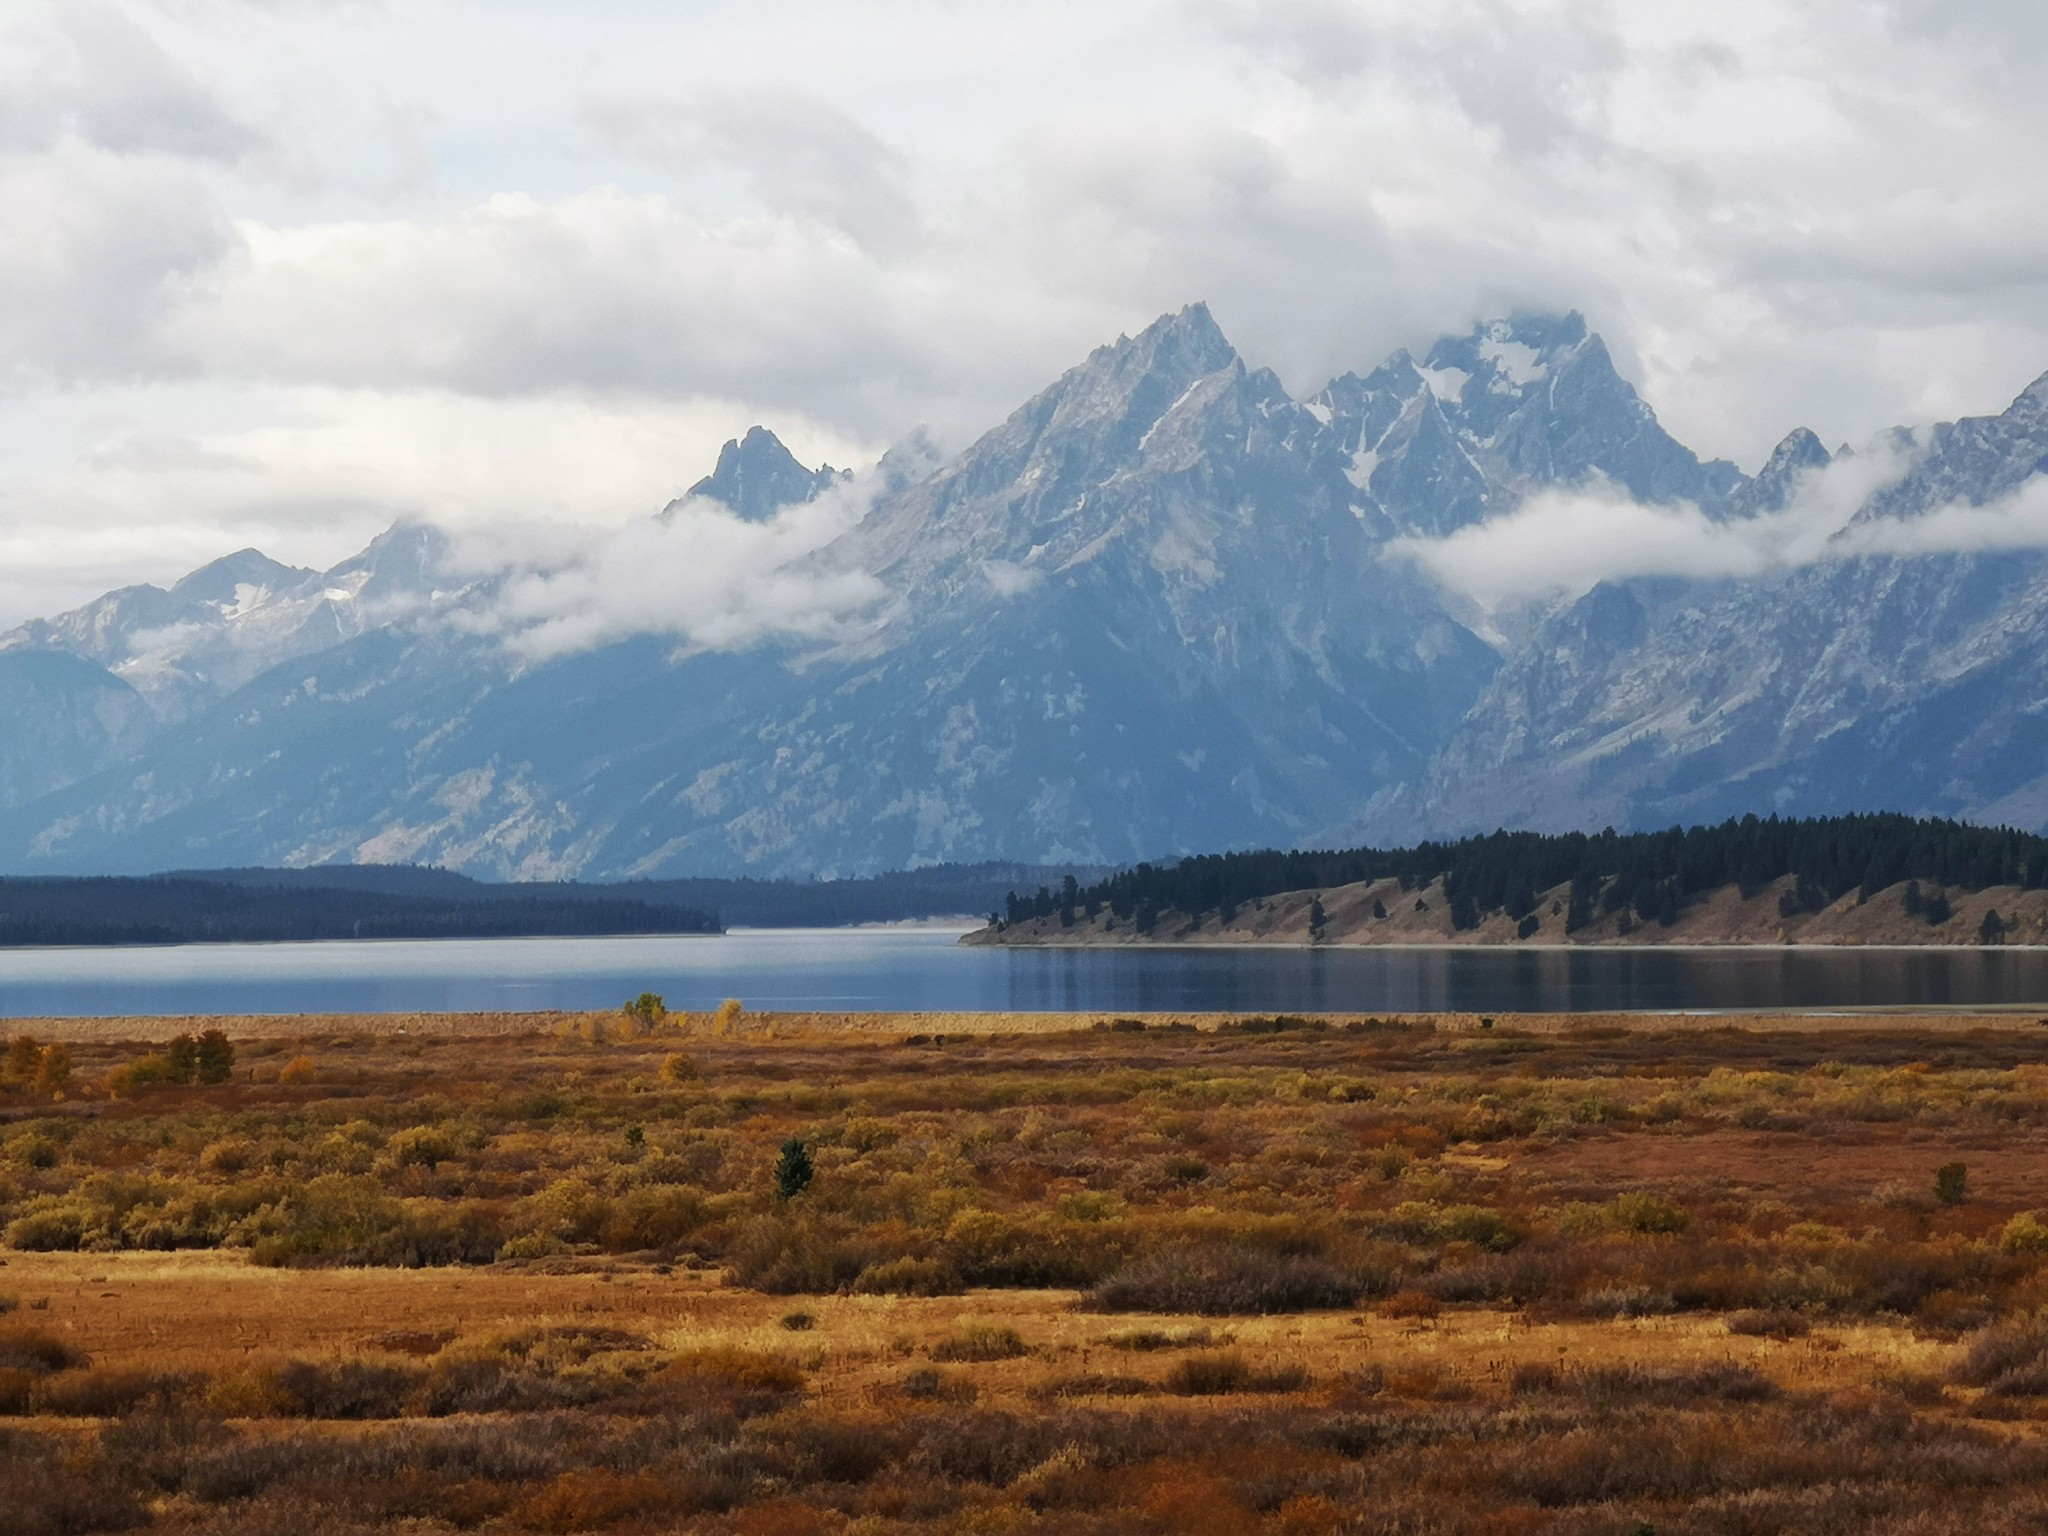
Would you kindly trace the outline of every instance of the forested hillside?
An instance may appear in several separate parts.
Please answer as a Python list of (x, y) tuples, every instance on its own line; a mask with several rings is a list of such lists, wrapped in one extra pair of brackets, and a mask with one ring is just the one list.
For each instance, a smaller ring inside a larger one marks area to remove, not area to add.
[(1506, 832), (1409, 848), (1248, 852), (1198, 856), (1169, 864), (1144, 863), (1085, 887), (1077, 882), (1011, 895), (993, 919), (997, 927), (1057, 916), (1069, 926), (1078, 912), (1092, 919), (1105, 910), (1144, 933), (1168, 910), (1193, 918), (1213, 913), (1227, 924), (1245, 904), (1286, 893), (1398, 880), (1404, 892), (1442, 882), (1454, 930), (1471, 930), (1496, 912), (1521, 922), (1534, 916), (1539, 893), (1570, 885), (1565, 933), (1618, 913), (1624, 923), (1674, 923), (1690, 903), (1732, 885), (1747, 898), (1781, 880), (1780, 911), (1785, 918), (1820, 910), (1854, 891), (1864, 898), (1901, 882), (1927, 882), (1926, 916), (1939, 917), (1942, 887), (1972, 892), (2000, 885), (2035, 891), (2048, 885), (2048, 839), (2010, 829), (1977, 827), (1953, 821), (1877, 814), (1807, 819), (1756, 818), (1650, 833), (1547, 834)]

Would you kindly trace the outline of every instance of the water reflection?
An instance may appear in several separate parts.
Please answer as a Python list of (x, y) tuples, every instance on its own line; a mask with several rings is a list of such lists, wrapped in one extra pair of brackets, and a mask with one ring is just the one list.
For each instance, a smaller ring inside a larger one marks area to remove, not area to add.
[(726, 936), (197, 946), (167, 948), (0, 951), (0, 1015), (484, 1010), (609, 1007), (644, 988), (664, 993), (671, 1007), (703, 1009), (733, 995), (756, 1008), (851, 1010), (1533, 1012), (1669, 1009), (2048, 1006), (2048, 950), (1714, 949), (1102, 949), (992, 950), (957, 946), (957, 930), (740, 931)]

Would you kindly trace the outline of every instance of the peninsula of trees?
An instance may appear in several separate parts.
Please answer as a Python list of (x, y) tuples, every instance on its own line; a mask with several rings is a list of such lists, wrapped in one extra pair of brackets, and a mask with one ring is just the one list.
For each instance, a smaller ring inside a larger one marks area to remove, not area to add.
[(1086, 886), (1074, 880), (1010, 896), (972, 942), (1017, 944), (1122, 942), (1533, 943), (1856, 943), (1981, 944), (2048, 941), (2048, 839), (2020, 831), (1887, 814), (1804, 819), (1755, 818), (1657, 832), (1554, 835), (1508, 831), (1403, 849), (1253, 851), (1141, 864)]

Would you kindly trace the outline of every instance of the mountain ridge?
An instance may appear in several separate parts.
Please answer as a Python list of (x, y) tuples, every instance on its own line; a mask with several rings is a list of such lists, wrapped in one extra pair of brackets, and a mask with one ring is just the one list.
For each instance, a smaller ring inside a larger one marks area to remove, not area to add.
[[(1466, 602), (1386, 553), (1393, 540), (1442, 537), (1502, 514), (1543, 489), (1597, 486), (1733, 524), (1782, 512), (1836, 459), (1804, 429), (1790, 432), (1754, 477), (1695, 455), (1667, 434), (1579, 314), (1509, 316), (1336, 379), (1305, 401), (1238, 355), (1206, 306), (1196, 303), (1097, 349), (956, 455), (908, 439), (865, 476), (801, 465), (765, 426), (726, 443), (716, 468), (653, 518), (674, 529), (694, 500), (764, 525), (831, 491), (862, 515), (796, 569), (865, 572), (886, 595), (831, 634), (722, 651), (638, 635), (562, 656), (513, 656), (494, 620), (495, 584), (451, 571), (446, 541), (426, 525), (400, 526), (329, 572), (305, 572), (242, 550), (168, 588), (132, 587), (0, 637), (0, 697), (16, 699), (24, 750), (0, 749), (0, 869), (40, 870), (427, 860), (503, 878), (846, 874), (981, 858), (1114, 864), (1211, 848), (1439, 835), (1498, 825), (1637, 825), (1729, 809), (1903, 808), (2048, 821), (2048, 777), (2029, 771), (2048, 701), (2034, 679), (2048, 655), (2048, 585), (2038, 556), (1857, 555), (1741, 581), (1668, 578), (1615, 581), (1481, 637)], [(2047, 380), (1998, 415), (1927, 429), (1905, 475), (1855, 514), (1901, 516), (2008, 494), (2048, 466)]]

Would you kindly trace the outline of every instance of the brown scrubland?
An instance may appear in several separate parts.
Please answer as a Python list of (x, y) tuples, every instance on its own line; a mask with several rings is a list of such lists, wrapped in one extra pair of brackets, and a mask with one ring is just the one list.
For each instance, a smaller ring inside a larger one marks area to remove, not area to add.
[(2048, 1030), (2036, 1018), (1256, 1018), (768, 1018), (722, 1014), (445, 1019), (245, 1021), (221, 1033), (48, 1023), (6, 1053), (0, 1096), (0, 1531), (36, 1536), (136, 1529), (224, 1536), (383, 1532), (1559, 1532), (2037, 1532), (2048, 1524)]

